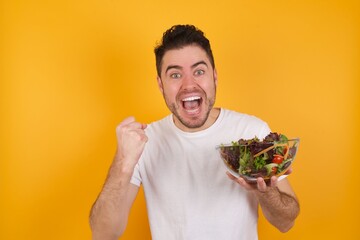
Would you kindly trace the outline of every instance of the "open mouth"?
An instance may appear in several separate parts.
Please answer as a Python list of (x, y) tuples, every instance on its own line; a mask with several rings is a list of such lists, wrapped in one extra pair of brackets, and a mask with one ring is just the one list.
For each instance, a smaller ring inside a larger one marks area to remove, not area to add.
[(199, 110), (202, 102), (202, 98), (199, 96), (192, 96), (182, 99), (182, 101), (183, 107), (187, 113), (197, 113)]

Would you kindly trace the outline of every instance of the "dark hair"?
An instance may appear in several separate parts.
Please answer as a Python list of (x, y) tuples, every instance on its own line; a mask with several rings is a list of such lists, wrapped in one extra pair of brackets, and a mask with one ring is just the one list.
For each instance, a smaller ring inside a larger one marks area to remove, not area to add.
[(162, 41), (155, 47), (156, 67), (158, 76), (161, 76), (161, 66), (163, 57), (168, 50), (179, 49), (186, 46), (194, 44), (199, 46), (205, 51), (209, 58), (211, 64), (214, 69), (215, 67), (214, 58), (212, 52), (209, 40), (205, 37), (204, 33), (193, 25), (174, 25), (163, 34)]

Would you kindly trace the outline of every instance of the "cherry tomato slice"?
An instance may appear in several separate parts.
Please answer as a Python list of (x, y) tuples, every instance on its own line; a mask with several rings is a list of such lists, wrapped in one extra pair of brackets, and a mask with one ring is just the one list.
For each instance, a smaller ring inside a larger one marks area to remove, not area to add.
[(279, 155), (274, 155), (272, 162), (277, 164), (281, 164), (283, 162), (284, 158), (283, 156)]

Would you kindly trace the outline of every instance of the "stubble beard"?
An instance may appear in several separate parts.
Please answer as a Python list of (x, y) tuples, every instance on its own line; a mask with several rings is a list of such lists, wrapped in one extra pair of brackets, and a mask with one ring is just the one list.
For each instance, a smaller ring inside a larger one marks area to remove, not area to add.
[(201, 115), (200, 117), (194, 117), (189, 120), (184, 118), (180, 115), (179, 110), (180, 106), (178, 106), (174, 103), (169, 104), (169, 101), (167, 101), (167, 97), (164, 93), (164, 98), (167, 105), (172, 114), (176, 117), (181, 124), (187, 128), (192, 129), (194, 129), (202, 127), (206, 122), (214, 105), (215, 101), (215, 93), (213, 98), (209, 99), (208, 99), (205, 94), (205, 99), (206, 103), (203, 102), (203, 104), (208, 107), (207, 108), (205, 112), (205, 115)]

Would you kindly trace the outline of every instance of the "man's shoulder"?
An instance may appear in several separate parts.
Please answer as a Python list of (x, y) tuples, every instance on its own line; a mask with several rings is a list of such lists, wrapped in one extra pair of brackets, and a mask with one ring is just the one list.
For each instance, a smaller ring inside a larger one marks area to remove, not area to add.
[(247, 121), (252, 122), (265, 123), (264, 120), (263, 120), (257, 116), (245, 113), (240, 112), (233, 110), (222, 108), (223, 113), (224, 111), (224, 116), (226, 119), (230, 119), (236, 121)]
[(258, 117), (254, 115), (239, 112), (231, 110), (226, 110), (225, 108), (224, 113), (224, 119), (223, 123), (224, 129), (228, 129), (231, 133), (239, 139), (240, 138), (248, 139), (252, 138), (256, 136), (260, 138), (264, 138), (270, 131), (270, 129), (267, 123)]
[(163, 131), (168, 128), (170, 127), (171, 115), (171, 114), (159, 119), (154, 121), (148, 124), (148, 128), (147, 126), (146, 131), (151, 132)]

